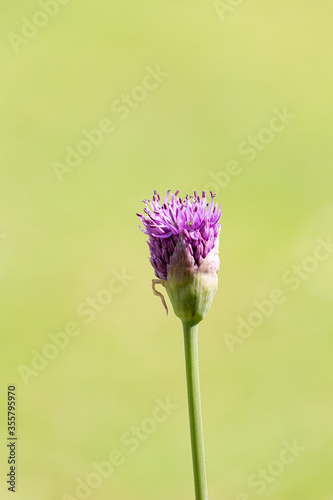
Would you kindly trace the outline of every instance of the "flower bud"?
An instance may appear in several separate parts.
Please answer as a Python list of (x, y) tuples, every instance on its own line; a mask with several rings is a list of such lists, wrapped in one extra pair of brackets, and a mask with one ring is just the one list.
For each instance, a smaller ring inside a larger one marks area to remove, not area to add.
[(210, 307), (218, 285), (219, 256), (218, 255), (221, 209), (214, 201), (215, 194), (211, 193), (211, 202), (207, 203), (205, 191), (200, 198), (195, 190), (194, 196), (187, 195), (184, 200), (178, 196), (178, 191), (170, 196), (168, 191), (163, 203), (155, 190), (153, 201), (145, 200), (144, 214), (137, 214), (144, 226), (143, 232), (149, 236), (150, 261), (158, 279), (153, 279), (153, 288), (154, 294), (160, 297), (167, 311), (167, 307), (163, 295), (155, 289), (155, 284), (162, 284), (166, 289), (176, 315), (185, 323), (193, 326), (200, 322), (206, 315)]
[(164, 284), (176, 315), (181, 319), (183, 323), (193, 326), (200, 322), (207, 314), (218, 286), (218, 278), (217, 273), (219, 269), (218, 241), (199, 266), (196, 266), (194, 259), (182, 236), (180, 236), (177, 243), (168, 268), (168, 278)]

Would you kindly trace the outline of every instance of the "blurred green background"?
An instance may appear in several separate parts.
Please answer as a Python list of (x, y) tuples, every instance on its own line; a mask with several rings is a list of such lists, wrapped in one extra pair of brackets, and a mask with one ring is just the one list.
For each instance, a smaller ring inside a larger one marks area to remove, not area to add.
[[(155, 2), (19, 1), (3, 6), (1, 20), (1, 145), (0, 204), (1, 345), (0, 498), (12, 498), (6, 487), (7, 461), (6, 386), (17, 384), (17, 500), (119, 499), (124, 500), (193, 500), (193, 490), (181, 322), (171, 313), (167, 319), (160, 301), (150, 291), (153, 274), (144, 235), (138, 230), (135, 213), (143, 208), (142, 199), (151, 197), (154, 187), (163, 195), (167, 189), (186, 191), (213, 189), (223, 209), (220, 285), (210, 312), (200, 328), (200, 366), (208, 481), (211, 500), (333, 500), (332, 469), (333, 440), (332, 365), (333, 258), (330, 243), (313, 258), (320, 238), (330, 242), (333, 215), (332, 174), (332, 2), (303, 0)], [(280, 289), (285, 300), (266, 318), (243, 339), (237, 333), (237, 325), (258, 309), (254, 302), (267, 300), (274, 289)], [(115, 449), (122, 454), (110, 476), (101, 480), (92, 464), (105, 462)], [(177, 406), (162, 424), (151, 421), (159, 399)], [(285, 466), (277, 461), (286, 444), (296, 442), (303, 449)], [(60, 336), (69, 322), (77, 324), (76, 337)], [(101, 124), (107, 132), (92, 133), (90, 144), (82, 131), (97, 129)], [(126, 444), (134, 426), (141, 426), (140, 437)], [(76, 491), (78, 479), (95, 486)], [(253, 487), (263, 468), (269, 476)], [(56, 335), (63, 348), (56, 348), (51, 334)], [(277, 112), (290, 116), (274, 121)], [(147, 76), (155, 70), (164, 76)]]

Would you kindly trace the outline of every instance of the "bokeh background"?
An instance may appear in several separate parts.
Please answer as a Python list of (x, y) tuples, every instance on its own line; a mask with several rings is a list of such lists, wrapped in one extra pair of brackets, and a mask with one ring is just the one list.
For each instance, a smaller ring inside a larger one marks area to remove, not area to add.
[[(155, 188), (161, 193), (178, 189), (183, 193), (213, 188), (223, 209), (220, 284), (214, 303), (200, 330), (200, 364), (208, 481), (211, 500), (333, 500), (332, 463), (333, 446), (332, 353), (333, 258), (331, 244), (333, 211), (332, 188), (332, 27), (333, 5), (329, 0), (229, 1), (112, 2), (19, 0), (3, 6), (1, 18), (1, 154), (0, 195), (1, 357), (0, 498), (13, 498), (6, 488), (7, 463), (6, 394), (8, 383), (17, 385), (17, 500), (194, 499), (181, 324), (171, 313), (167, 319), (160, 301), (151, 292), (152, 271), (144, 235), (138, 230), (136, 213)], [(254, 302), (267, 300), (277, 288), (285, 299), (263, 320), (242, 339), (237, 332), (237, 325), (258, 309)], [(82, 131), (96, 129), (102, 122), (109, 132), (94, 137), (98, 145), (80, 147), (87, 155), (72, 161), (78, 165), (69, 170), (65, 155), (85, 138)], [(123, 457), (110, 476), (99, 481), (92, 464), (104, 462), (117, 449)], [(162, 424), (151, 422), (158, 403), (168, 399), (176, 407)], [(54, 347), (54, 335), (64, 331), (69, 322), (76, 323), (76, 333), (61, 350)], [(286, 442), (301, 447), (289, 465), (278, 462)], [(135, 426), (141, 427), (141, 437), (126, 444)], [(252, 485), (263, 469), (268, 472), (260, 487)], [(78, 480), (95, 485), (76, 492)], [(155, 70), (164, 74), (153, 81), (147, 72)], [(284, 121), (273, 121), (276, 112), (284, 113)], [(317, 254), (318, 237), (327, 242)], [(155, 89), (137, 89), (144, 82)], [(250, 154), (248, 141), (257, 141)]]

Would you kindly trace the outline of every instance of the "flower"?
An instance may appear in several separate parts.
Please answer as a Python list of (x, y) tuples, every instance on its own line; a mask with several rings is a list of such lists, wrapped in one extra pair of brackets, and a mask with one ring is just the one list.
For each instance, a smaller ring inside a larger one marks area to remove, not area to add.
[(211, 192), (211, 202), (207, 202), (205, 190), (200, 197), (195, 190), (193, 196), (186, 195), (184, 200), (178, 196), (179, 191), (173, 194), (169, 190), (162, 203), (160, 196), (155, 189), (152, 201), (144, 200), (145, 205), (144, 214), (137, 213), (144, 227), (139, 227), (149, 237), (150, 261), (154, 269), (157, 280), (153, 280), (153, 292), (161, 297), (164, 305), (167, 309), (163, 296), (155, 288), (155, 284), (162, 284), (166, 288), (176, 314), (184, 321), (200, 321), (208, 311), (213, 297), (217, 288), (217, 273), (219, 269), (218, 249), (220, 228), (221, 208), (214, 201), (215, 195)]

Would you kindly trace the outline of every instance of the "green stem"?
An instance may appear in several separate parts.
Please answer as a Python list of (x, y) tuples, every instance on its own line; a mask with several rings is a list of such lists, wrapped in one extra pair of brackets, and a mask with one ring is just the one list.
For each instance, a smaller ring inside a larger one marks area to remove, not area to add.
[(199, 377), (198, 354), (198, 325), (193, 326), (183, 323), (185, 350), (188, 399), (191, 438), (195, 491), (195, 496), (196, 500), (208, 500), (204, 449), (201, 406)]

